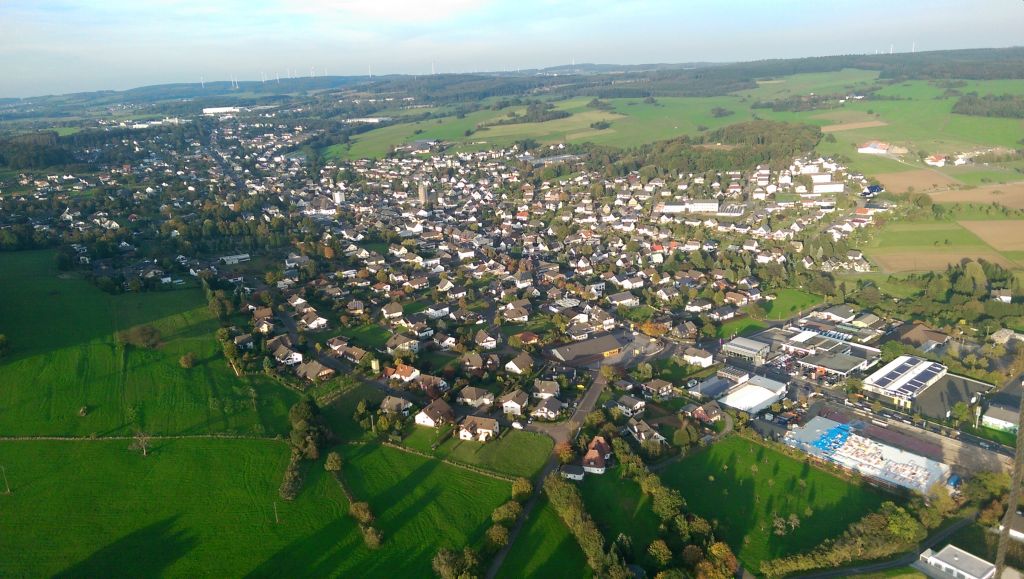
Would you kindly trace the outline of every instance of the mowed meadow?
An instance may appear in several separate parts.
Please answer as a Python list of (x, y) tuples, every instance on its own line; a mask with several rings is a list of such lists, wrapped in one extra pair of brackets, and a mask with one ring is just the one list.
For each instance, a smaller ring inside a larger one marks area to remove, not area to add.
[[(152, 434), (188, 434), (226, 432), (263, 435), (287, 432), (286, 410), (298, 396), (263, 377), (236, 377), (224, 361), (213, 334), (218, 326), (198, 288), (118, 295), (104, 293), (82, 278), (58, 273), (52, 251), (0, 253), (0, 333), (8, 337), (12, 352), (0, 363), (0, 436), (36, 435), (101, 436), (130, 433), (140, 428)], [(117, 332), (149, 324), (161, 332), (160, 344), (153, 349), (118, 344)], [(180, 357), (190, 351), (198, 357), (194, 367), (186, 370), (179, 365)]]
[(6, 532), (0, 533), (0, 576), (143, 577), (223, 577), (230, 576), (285, 577), (339, 576), (362, 577), (431, 577), (431, 559), (439, 547), (480, 546), (493, 509), (511, 496), (509, 483), (377, 445), (340, 447), (345, 462), (344, 475), (356, 497), (369, 503), (385, 540), (378, 551), (367, 550), (355, 520), (346, 516), (348, 504), (337, 483), (322, 469), (322, 461), (309, 465), (304, 489), (293, 503), (280, 500), (276, 491), (290, 451), (277, 440), (156, 440), (148, 457), (128, 449), (128, 441), (0, 441), (0, 452), (13, 493), (0, 496), (0, 512)]

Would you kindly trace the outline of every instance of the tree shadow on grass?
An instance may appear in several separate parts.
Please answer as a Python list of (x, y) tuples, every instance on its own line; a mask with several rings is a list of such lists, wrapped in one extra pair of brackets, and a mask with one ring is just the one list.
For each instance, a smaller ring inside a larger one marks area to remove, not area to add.
[(185, 531), (174, 528), (177, 516), (167, 518), (132, 532), (95, 552), (87, 558), (57, 574), (56, 577), (107, 577), (127, 574), (136, 577), (159, 577), (165, 575), (168, 568), (176, 561), (182, 558), (198, 544), (197, 539)]

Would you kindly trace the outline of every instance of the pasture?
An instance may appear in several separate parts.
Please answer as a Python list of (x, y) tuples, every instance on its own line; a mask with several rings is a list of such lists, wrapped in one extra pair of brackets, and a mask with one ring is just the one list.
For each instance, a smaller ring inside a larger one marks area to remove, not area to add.
[[(678, 490), (686, 500), (689, 510), (717, 524), (717, 532), (733, 549), (745, 567), (757, 571), (761, 561), (810, 550), (824, 539), (837, 536), (850, 524), (869, 512), (878, 508), (886, 497), (873, 488), (855, 485), (774, 450), (737, 436), (730, 436), (669, 466), (660, 473), (665, 485)], [(800, 518), (800, 525), (783, 536), (773, 534), (773, 514), (786, 518), (793, 514)]]
[(437, 548), (479, 544), (492, 510), (510, 496), (509, 484), (377, 445), (343, 448), (346, 478), (356, 496), (369, 502), (385, 539), (380, 551), (366, 550), (356, 523), (345, 515), (348, 505), (337, 484), (325, 474), (321, 464), (309, 464), (305, 487), (294, 502), (281, 501), (276, 492), (289, 452), (284, 443), (258, 440), (157, 440), (149, 457), (128, 450), (126, 440), (65, 442), (39, 441), (0, 442), (0, 449), (14, 493), (0, 498), (5, 524), (19, 532), (0, 534), (0, 575), (9, 576), (284, 576), (358, 575), (362, 577), (431, 576), (430, 561)]
[[(83, 279), (57, 273), (52, 251), (0, 253), (0, 333), (7, 335), (13, 351), (0, 365), (0, 433), (7, 435), (69, 435), (73, 436), (123, 434), (142, 428), (152, 434), (189, 434), (215, 432), (270, 434), (286, 432), (286, 410), (298, 396), (261, 376), (239, 378), (227, 367), (213, 334), (219, 325), (209, 312), (200, 289), (184, 289), (113, 296), (100, 291)], [(159, 346), (153, 349), (118, 344), (117, 332), (141, 325), (152, 325), (162, 334)], [(178, 359), (189, 351), (198, 357), (194, 368), (182, 369)]]
[(516, 579), (524, 577), (556, 577), (570, 579), (585, 579), (593, 576), (584, 555), (576, 540), (546, 499), (543, 497), (526, 522), (498, 572), (497, 577), (503, 579)]

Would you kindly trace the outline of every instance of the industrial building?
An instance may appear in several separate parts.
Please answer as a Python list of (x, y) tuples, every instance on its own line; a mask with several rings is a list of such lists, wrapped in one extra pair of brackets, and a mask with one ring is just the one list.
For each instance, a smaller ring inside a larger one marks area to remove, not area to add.
[(739, 411), (745, 412), (751, 416), (758, 414), (784, 398), (787, 392), (787, 384), (761, 376), (753, 376), (748, 380), (737, 385), (724, 396), (718, 400), (719, 404), (733, 408)]
[(943, 365), (914, 356), (903, 355), (893, 360), (866, 378), (863, 382), (863, 389), (891, 402), (899, 407), (910, 409), (915, 398), (946, 374), (947, 368)]
[(752, 339), (741, 337), (737, 337), (723, 345), (721, 351), (723, 355), (738, 357), (747, 360), (758, 366), (763, 365), (767, 359), (771, 348), (768, 344)]
[(934, 484), (947, 481), (950, 473), (949, 466), (929, 458), (865, 437), (865, 425), (859, 422), (843, 423), (821, 416), (817, 416), (805, 425), (786, 433), (784, 442), (821, 460), (827, 461), (884, 485), (903, 487), (925, 495)]

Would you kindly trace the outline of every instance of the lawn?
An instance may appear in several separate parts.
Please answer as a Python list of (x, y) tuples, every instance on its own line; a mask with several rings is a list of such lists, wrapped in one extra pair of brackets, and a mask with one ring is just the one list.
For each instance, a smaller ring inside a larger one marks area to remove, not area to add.
[(768, 303), (766, 310), (770, 319), (775, 320), (782, 320), (799, 314), (823, 302), (822, 296), (795, 289), (788, 288), (775, 291), (776, 299)]
[(385, 395), (382, 391), (362, 381), (356, 381), (352, 383), (346, 383), (341, 386), (342, 391), (339, 396), (321, 410), (332, 431), (342, 441), (369, 440), (373, 435), (365, 431), (358, 423), (353, 416), (360, 401), (366, 400), (368, 409), (376, 409)]
[(384, 347), (391, 335), (389, 331), (379, 325), (374, 323), (370, 323), (352, 328), (341, 328), (338, 333), (351, 339), (353, 343), (357, 346), (367, 350), (374, 351), (381, 349)]
[(713, 367), (703, 369), (696, 366), (685, 365), (678, 365), (675, 361), (670, 358), (662, 358), (651, 361), (654, 372), (654, 376), (668, 381), (679, 387), (684, 387), (686, 380), (692, 377), (701, 377), (712, 374), (717, 368)]
[(659, 535), (660, 521), (652, 510), (650, 497), (643, 494), (638, 483), (620, 478), (618, 467), (608, 469), (604, 475), (587, 476), (580, 488), (588, 511), (601, 530), (608, 544), (614, 541), (620, 533), (630, 536), (632, 547), (632, 554), (626, 556), (628, 561), (638, 563), (649, 569), (656, 567), (647, 554), (647, 548)]
[(721, 326), (716, 333), (717, 337), (725, 339), (730, 339), (735, 336), (742, 335), (749, 335), (757, 332), (767, 327), (765, 323), (749, 317), (743, 317), (728, 321)]
[[(219, 432), (280, 433), (287, 431), (286, 414), (296, 395), (262, 376), (237, 378), (225, 363), (213, 334), (219, 325), (208, 311), (200, 289), (183, 289), (116, 296), (101, 292), (88, 282), (71, 275), (58, 275), (52, 251), (0, 253), (0, 334), (6, 334), (13, 350), (0, 366), (0, 431), (5, 435), (102, 435), (127, 433), (139, 428), (154, 434)], [(140, 325), (151, 325), (161, 331), (161, 344), (154, 350), (117, 344), (116, 333)], [(189, 370), (180, 367), (179, 358), (189, 351), (197, 356), (197, 364)], [(86, 416), (78, 415), (85, 406)]]
[(358, 498), (370, 502), (386, 542), (379, 551), (366, 550), (356, 524), (344, 515), (347, 502), (334, 481), (327, 477), (319, 464), (310, 466), (304, 489), (295, 502), (282, 501), (276, 493), (289, 451), (282, 442), (249, 440), (157, 440), (149, 457), (128, 450), (126, 441), (32, 442), (0, 442), (0, 451), (14, 493), (0, 498), (5, 527), (18, 530), (0, 534), (0, 576), (246, 576), (357, 576), (364, 577), (431, 576), (430, 561), (438, 547), (480, 543), (492, 510), (510, 496), (509, 484), (401, 452), (373, 445), (343, 449), (347, 480)]
[(545, 498), (536, 507), (522, 529), (496, 576), (500, 578), (516, 579), (524, 577), (554, 577), (570, 579), (583, 579), (592, 577), (592, 573), (587, 564), (585, 556), (571, 533)]
[[(734, 550), (746, 568), (757, 571), (761, 561), (810, 550), (826, 538), (836, 536), (865, 514), (878, 508), (886, 497), (873, 488), (858, 486), (773, 450), (737, 436), (731, 436), (668, 467), (660, 473), (665, 484), (680, 491), (686, 500), (690, 510), (717, 523), (718, 533)], [(795, 513), (801, 520), (800, 526), (781, 538), (772, 533), (773, 512), (784, 518)]]

